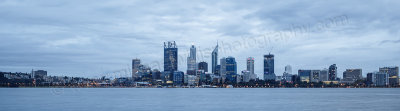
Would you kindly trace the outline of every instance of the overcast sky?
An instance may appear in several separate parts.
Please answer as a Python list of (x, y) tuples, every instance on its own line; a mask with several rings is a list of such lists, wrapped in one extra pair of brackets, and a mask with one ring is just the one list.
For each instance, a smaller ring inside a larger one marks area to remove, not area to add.
[(176, 0), (172, 1), (160, 0), (144, 0), (140, 1), (128, 0), (0, 0), (0, 71), (13, 72), (29, 72), (33, 69), (40, 69), (47, 70), (50, 75), (62, 75), (83, 77), (118, 76), (130, 76), (129, 70), (132, 58), (139, 58), (143, 63), (155, 68), (162, 70), (163, 56), (163, 41), (176, 41), (179, 48), (179, 70), (186, 71), (186, 59), (191, 43), (196, 45), (198, 52), (198, 61), (207, 61), (210, 69), (210, 53), (218, 41), (221, 48), (219, 58), (230, 56), (235, 57), (238, 63), (238, 72), (245, 70), (247, 57), (255, 57), (255, 71), (262, 79), (263, 55), (270, 52), (275, 55), (275, 70), (277, 75), (282, 75), (285, 65), (291, 65), (296, 75), (298, 69), (320, 69), (327, 68), (332, 64), (337, 64), (340, 78), (344, 69), (353, 68), (362, 68), (364, 76), (368, 72), (377, 71), (379, 67), (400, 65), (400, 39), (399, 32), (400, 26), (399, 1), (394, 0), (358, 1), (339, 0), (325, 1), (316, 0), (292, 1), (245, 1), (241, 0), (233, 1), (198, 1)]

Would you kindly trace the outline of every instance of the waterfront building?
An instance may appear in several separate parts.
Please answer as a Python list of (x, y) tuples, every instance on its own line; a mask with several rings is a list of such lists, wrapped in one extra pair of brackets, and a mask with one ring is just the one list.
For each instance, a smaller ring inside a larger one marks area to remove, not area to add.
[(175, 71), (173, 74), (174, 78), (173, 76), (173, 84), (178, 86), (183, 85), (184, 81), (184, 72), (180, 71)]
[(187, 61), (187, 74), (193, 75), (197, 69), (196, 54), (196, 48), (193, 44), (190, 48), (189, 58), (188, 56)]
[(219, 68), (217, 68), (218, 62), (218, 41), (217, 44), (213, 51), (212, 52), (211, 56), (212, 54), (212, 60), (211, 63), (212, 61), (211, 65), (212, 64), (211, 68), (212, 66), (212, 73), (215, 74), (217, 69)]
[(385, 86), (389, 85), (389, 74), (382, 72), (375, 72), (371, 73), (368, 73), (367, 76), (367, 81), (373, 82), (372, 83), (372, 85), (375, 86)]
[(270, 54), (266, 55), (264, 55), (264, 80), (275, 80), (274, 65), (274, 55)]
[(310, 82), (319, 82), (320, 80), (320, 72), (322, 71), (318, 70), (311, 70), (311, 74), (310, 72), (311, 76), (310, 74), (310, 80), (309, 78)]
[(310, 82), (310, 80), (311, 70), (304, 70), (300, 69), (299, 71), (298, 69), (298, 75), (299, 73), (298, 77), (299, 76), (301, 82)]
[(166, 44), (164, 41), (164, 73), (167, 74), (168, 74), (168, 80), (171, 81), (173, 80), (173, 72), (178, 70), (178, 49), (176, 44), (175, 41), (168, 41)]
[(347, 70), (343, 72), (343, 77), (342, 82), (347, 83), (353, 83), (358, 80), (361, 80), (362, 78), (362, 69), (345, 69)]
[(329, 73), (328, 71), (329, 75), (329, 81), (336, 81), (337, 79), (337, 68), (336, 64), (334, 64), (330, 66), (329, 69)]
[(321, 70), (320, 73), (320, 81), (328, 81), (329, 79), (329, 73), (328, 75), (329, 71), (329, 70), (325, 68), (326, 69)]
[(187, 85), (190, 86), (196, 86), (196, 82), (197, 76), (193, 75), (186, 75), (187, 81)]
[(232, 83), (236, 83), (237, 79), (237, 64), (234, 57), (228, 56), (230, 57), (224, 58), (222, 58), (221, 61), (221, 65), (220, 72), (222, 77), (223, 82), (226, 82), (223, 80), (227, 79), (228, 81), (228, 82)]
[(395, 66), (391, 67), (385, 67), (379, 68), (379, 72), (381, 72), (389, 74), (389, 84), (392, 86), (398, 86), (399, 84), (399, 67)]
[(251, 74), (255, 74), (254, 71), (254, 58), (252, 57), (248, 57), (247, 60), (247, 71), (251, 72), (249, 73)]

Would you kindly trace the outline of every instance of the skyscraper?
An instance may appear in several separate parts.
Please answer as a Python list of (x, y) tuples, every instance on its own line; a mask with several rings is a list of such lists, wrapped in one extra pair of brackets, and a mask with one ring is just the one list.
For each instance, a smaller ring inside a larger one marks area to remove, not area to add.
[(193, 75), (194, 74), (195, 74), (197, 68), (196, 67), (196, 49), (194, 45), (192, 45), (190, 49), (190, 53), (188, 58), (187, 59), (187, 74)]
[(178, 70), (178, 49), (174, 40), (173, 42), (169, 41), (168, 41), (166, 44), (164, 41), (164, 73), (165, 77), (169, 77), (165, 79), (168, 81), (172, 81), (173, 79), (173, 72)]
[(141, 65), (140, 59), (133, 59), (132, 62), (132, 77), (133, 79), (137, 79), (139, 77), (138, 72)]
[(225, 78), (227, 82), (232, 83), (236, 83), (237, 81), (237, 64), (234, 57), (229, 57), (225, 58), (222, 58), (221, 61), (221, 75), (223, 82), (225, 82)]
[(226, 74), (237, 74), (237, 64), (234, 57), (229, 56), (229, 57), (226, 58)]
[(212, 52), (212, 73), (216, 74), (215, 73), (216, 71), (216, 67), (218, 64), (218, 43), (217, 41), (217, 45)]
[(394, 86), (400, 85), (399, 84), (399, 76), (398, 78), (399, 74), (399, 67), (395, 66), (396, 67), (387, 67), (379, 68), (379, 72), (381, 72), (389, 74), (389, 85)]
[(204, 70), (204, 72), (208, 72), (208, 63), (206, 62), (200, 62), (198, 65), (198, 70)]
[(226, 58), (224, 57), (220, 59), (220, 65), (218, 65), (220, 69), (219, 71), (219, 75), (221, 76), (223, 83), (225, 81), (226, 77)]
[(251, 72), (250, 73), (250, 74), (254, 74), (254, 58), (252, 57), (248, 57), (247, 60), (247, 71)]
[(266, 55), (264, 55), (264, 80), (275, 80), (274, 65), (274, 55), (270, 54)]
[(337, 79), (336, 80), (337, 76), (337, 68), (336, 64), (334, 64), (330, 66), (329, 69), (329, 73), (328, 71), (329, 75), (329, 81), (336, 81)]

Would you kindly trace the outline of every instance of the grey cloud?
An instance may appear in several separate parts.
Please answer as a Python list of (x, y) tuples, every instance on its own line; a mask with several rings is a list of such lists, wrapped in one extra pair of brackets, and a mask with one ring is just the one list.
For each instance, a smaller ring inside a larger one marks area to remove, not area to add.
[(391, 43), (396, 43), (394, 44), (400, 43), (400, 39), (398, 40), (384, 40), (379, 43), (379, 45), (381, 45)]

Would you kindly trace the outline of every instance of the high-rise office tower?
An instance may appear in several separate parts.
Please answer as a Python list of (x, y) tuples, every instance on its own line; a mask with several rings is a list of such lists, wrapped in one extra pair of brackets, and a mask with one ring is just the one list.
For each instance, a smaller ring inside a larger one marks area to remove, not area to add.
[(198, 70), (204, 70), (204, 72), (208, 72), (208, 63), (206, 62), (200, 62), (198, 65)]
[(132, 62), (132, 78), (135, 79), (139, 77), (138, 73), (140, 69), (141, 63), (140, 64), (140, 59), (133, 59)]
[(167, 81), (172, 81), (173, 79), (173, 72), (178, 70), (178, 49), (176, 44), (175, 41), (172, 42), (170, 41), (166, 43), (164, 41), (164, 74)]
[(353, 83), (358, 80), (361, 80), (362, 78), (362, 69), (345, 69), (347, 70), (343, 72), (343, 80), (344, 82)]
[(212, 64), (211, 62), (212, 66), (212, 73), (216, 74), (215, 73), (216, 71), (216, 67), (218, 64), (218, 43), (217, 41), (217, 45), (212, 52)]
[(329, 69), (329, 73), (328, 71), (329, 75), (329, 81), (336, 81), (337, 79), (336, 80), (337, 76), (337, 68), (336, 64), (334, 64), (330, 66)]
[(226, 74), (237, 74), (237, 64), (234, 57), (229, 56), (229, 57), (226, 58)]
[(264, 55), (264, 80), (275, 80), (274, 65), (274, 55), (270, 54), (266, 55)]
[(220, 62), (219, 69), (220, 67), (219, 74), (224, 82), (225, 78), (226, 78), (226, 58), (224, 57), (220, 59)]
[(188, 58), (187, 59), (187, 74), (192, 75), (194, 75), (196, 72), (197, 67), (196, 66), (196, 48), (193, 44), (190, 49), (190, 53)]
[(379, 72), (387, 73), (389, 76), (389, 85), (394, 86), (400, 85), (399, 84), (399, 67), (395, 66), (393, 67), (387, 67), (379, 68)]
[(229, 57), (225, 58), (222, 58), (221, 61), (221, 69), (220, 71), (223, 82), (225, 81), (225, 78), (228, 82), (232, 83), (236, 83), (237, 81), (237, 64), (234, 57)]
[(248, 57), (247, 60), (247, 71), (251, 72), (250, 73), (250, 74), (254, 74), (254, 58), (252, 57)]

